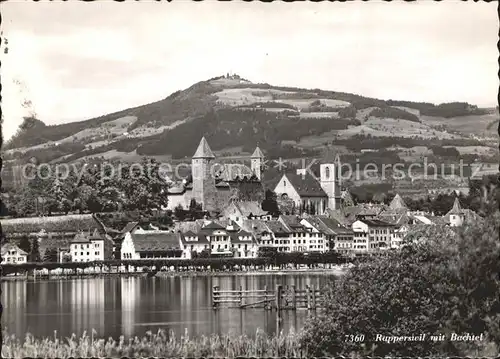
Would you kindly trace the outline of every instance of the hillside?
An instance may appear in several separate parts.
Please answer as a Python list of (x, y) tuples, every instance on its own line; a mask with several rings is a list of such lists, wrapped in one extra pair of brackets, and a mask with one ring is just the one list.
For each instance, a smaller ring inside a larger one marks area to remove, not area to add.
[(267, 84), (254, 84), (236, 75), (228, 77), (223, 76), (200, 82), (182, 91), (178, 91), (159, 101), (80, 122), (49, 126), (38, 120), (27, 119), (21, 131), (7, 143), (4, 149), (4, 159), (23, 162), (34, 156), (41, 162), (68, 162), (95, 157), (130, 159), (145, 156), (179, 159), (191, 155), (201, 136), (205, 135), (214, 149), (225, 156), (239, 155), (250, 152), (258, 143), (266, 152), (290, 157), (322, 153), (338, 142), (350, 148), (360, 143), (359, 138), (364, 138), (376, 148), (385, 148), (386, 142), (382, 138), (411, 139), (412, 146), (418, 146), (420, 140), (431, 146), (447, 145), (451, 140), (457, 146), (488, 146), (496, 132), (490, 127), (498, 118), (498, 114), (465, 103), (435, 104), (375, 99), (342, 92), (274, 86)]

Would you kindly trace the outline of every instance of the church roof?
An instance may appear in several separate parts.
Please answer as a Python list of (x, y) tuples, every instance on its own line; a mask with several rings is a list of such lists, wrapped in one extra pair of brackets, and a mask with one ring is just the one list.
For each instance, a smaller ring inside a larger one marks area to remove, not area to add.
[(463, 214), (464, 212), (462, 208), (458, 199), (459, 198), (455, 198), (455, 200), (452, 208), (447, 214), (447, 215), (454, 214)]
[(264, 155), (258, 146), (257, 146), (255, 150), (251, 156), (251, 158), (264, 158)]
[(396, 194), (389, 206), (391, 210), (407, 209), (407, 206), (402, 198), (399, 194)]
[(215, 156), (209, 146), (207, 140), (203, 136), (194, 155), (193, 154), (193, 158), (215, 158)]
[(286, 173), (286, 177), (301, 197), (327, 197), (326, 193), (325, 193), (320, 184), (311, 174), (307, 173), (305, 175), (301, 175), (294, 173)]

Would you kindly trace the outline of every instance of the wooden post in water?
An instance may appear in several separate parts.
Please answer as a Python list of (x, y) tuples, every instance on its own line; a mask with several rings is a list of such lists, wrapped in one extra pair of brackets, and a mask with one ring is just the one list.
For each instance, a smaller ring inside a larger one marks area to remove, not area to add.
[(282, 302), (282, 285), (277, 285), (276, 288), (276, 307), (278, 314), (281, 310)]
[(316, 310), (316, 289), (314, 286), (312, 289), (312, 309), (315, 310)]
[(212, 295), (213, 309), (218, 309), (218, 300), (219, 294), (218, 292), (219, 288), (218, 286), (214, 286), (213, 289)]
[(306, 285), (306, 293), (307, 305), (307, 309), (310, 310), (311, 308), (311, 290), (309, 286), (310, 285)]
[(269, 302), (267, 301), (268, 297), (267, 285), (265, 286), (264, 287), (264, 301), (265, 299), (264, 305), (264, 309), (269, 310), (270, 308)]
[(239, 293), (239, 298), (240, 308), (242, 308), (243, 304), (243, 298), (242, 287), (240, 284)]
[(292, 298), (292, 309), (295, 310), (297, 309), (296, 291), (296, 286), (294, 285), (291, 286)]

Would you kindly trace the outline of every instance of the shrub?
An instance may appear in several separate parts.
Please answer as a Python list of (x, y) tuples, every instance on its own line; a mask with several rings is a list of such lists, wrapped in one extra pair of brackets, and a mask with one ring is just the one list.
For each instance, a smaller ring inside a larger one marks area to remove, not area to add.
[[(413, 235), (414, 240), (398, 252), (390, 252), (387, 256), (375, 258), (354, 268), (343, 277), (331, 284), (324, 298), (325, 312), (307, 322), (301, 341), (310, 355), (347, 355), (354, 352), (364, 355), (384, 356), (389, 355), (415, 356), (426, 355), (476, 355), (489, 346), (498, 349), (500, 345), (500, 307), (498, 293), (500, 286), (498, 277), (500, 248), (498, 233), (499, 217), (498, 213), (483, 224), (469, 223), (463, 228), (455, 231), (448, 227), (428, 226), (422, 231)], [(428, 339), (421, 342), (384, 343), (376, 340), (376, 334), (396, 336), (412, 336), (426, 333)], [(483, 342), (470, 342), (450, 341), (450, 335), (454, 333), (486, 334)], [(345, 342), (345, 335), (365, 334), (364, 344)], [(446, 334), (446, 341), (430, 341), (429, 335)]]

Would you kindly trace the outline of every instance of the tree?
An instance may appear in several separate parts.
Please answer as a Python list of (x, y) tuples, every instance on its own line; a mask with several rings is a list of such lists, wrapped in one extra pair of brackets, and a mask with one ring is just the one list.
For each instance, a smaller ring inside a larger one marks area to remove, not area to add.
[(175, 207), (174, 212), (175, 217), (180, 221), (184, 221), (186, 217), (186, 212), (181, 204), (179, 204), (179, 205)]
[(263, 210), (274, 216), (278, 216), (280, 213), (280, 211), (277, 200), (277, 196), (275, 192), (269, 189), (265, 191), (265, 198), (261, 206)]
[(39, 244), (38, 239), (33, 239), (31, 242), (31, 251), (29, 252), (28, 261), (31, 262), (40, 262), (41, 258), (40, 259)]
[[(444, 226), (423, 226), (407, 236), (404, 247), (398, 252), (387, 252), (387, 256), (370, 258), (367, 262), (354, 267), (343, 276), (331, 283), (324, 296), (324, 312), (309, 320), (301, 340), (309, 355), (313, 356), (350, 355), (353, 351), (362, 356), (425, 356), (432, 354), (459, 356), (476, 355), (489, 346), (494, 346), (493, 352), (497, 353), (500, 346), (500, 303), (499, 299), (500, 281), (497, 274), (500, 270), (500, 244), (498, 240), (498, 228), (500, 224), (500, 215), (498, 212), (483, 223), (467, 223), (463, 228), (455, 230)], [(388, 343), (374, 340), (376, 334), (392, 336), (418, 335), (425, 333), (429, 337), (438, 333), (448, 334), (444, 341), (421, 341)], [(484, 342), (469, 342), (451, 341), (449, 333), (485, 334)], [(362, 347), (359, 343), (345, 341), (346, 334), (355, 336), (361, 333), (365, 335)]]
[(21, 239), (19, 243), (19, 248), (29, 254), (31, 251), (31, 243), (29, 238), (27, 237), (29, 236), (24, 235)]
[(53, 263), (59, 261), (58, 256), (58, 252), (56, 248), (50, 248), (46, 250), (43, 257), (43, 262)]

